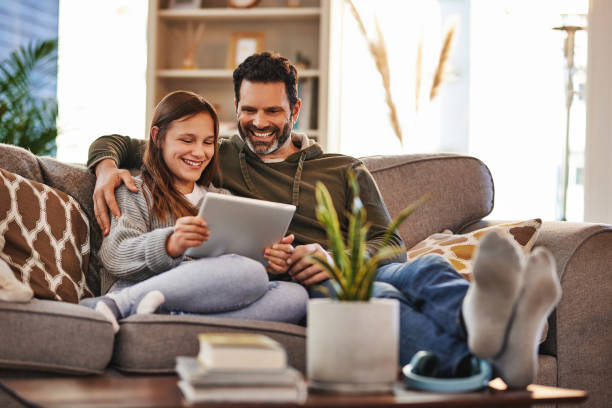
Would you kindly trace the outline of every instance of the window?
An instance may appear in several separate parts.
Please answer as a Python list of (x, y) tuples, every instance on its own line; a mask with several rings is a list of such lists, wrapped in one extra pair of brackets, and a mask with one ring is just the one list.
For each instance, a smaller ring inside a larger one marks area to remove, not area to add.
[[(373, 34), (372, 15), (378, 16), (387, 46), (391, 76), (391, 90), (400, 119), (404, 140), (403, 147), (393, 134), (381, 80), (366, 44), (347, 6), (344, 15), (340, 149), (342, 153), (354, 155), (413, 153), (446, 151), (469, 154), (481, 159), (490, 168), (495, 182), (496, 198), (492, 219), (542, 218), (558, 220), (561, 216), (561, 200), (564, 148), (566, 131), (566, 104), (567, 70), (563, 48), (566, 32), (552, 29), (574, 19), (580, 23), (585, 23), (580, 17), (588, 12), (588, 1), (470, 0), (432, 0), (413, 2), (380, 1), (375, 3), (353, 0)], [(585, 112), (583, 96), (586, 59), (586, 31), (578, 31), (575, 44), (574, 94), (570, 124), (570, 156), (567, 219), (580, 221), (583, 213), (581, 176), (584, 158)], [(456, 19), (455, 45), (447, 77), (437, 97), (430, 101), (428, 96), (446, 26), (452, 17)], [(418, 112), (416, 108), (417, 63), (420, 42), (422, 51), (421, 86)]]

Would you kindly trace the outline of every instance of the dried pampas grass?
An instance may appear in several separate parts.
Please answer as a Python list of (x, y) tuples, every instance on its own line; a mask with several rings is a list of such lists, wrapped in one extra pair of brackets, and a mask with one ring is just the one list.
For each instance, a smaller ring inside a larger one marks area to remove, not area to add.
[(457, 27), (457, 20), (452, 20), (446, 32), (443, 44), (440, 53), (437, 67), (434, 75), (429, 97), (430, 100), (434, 99), (441, 87), (442, 83), (446, 80), (448, 67), (454, 42), (454, 39)]
[(393, 129), (401, 144), (403, 141), (402, 132), (397, 113), (397, 109), (392, 97), (391, 91), (389, 67), (388, 56), (383, 34), (377, 19), (375, 17), (376, 33), (374, 40), (370, 40), (364, 23), (359, 13), (351, 0), (346, 0), (358, 24), (360, 30), (367, 41), (369, 50), (374, 59), (376, 67), (381, 77), (385, 93), (385, 100), (390, 112), (390, 118)]
[[(403, 139), (401, 127), (398, 117), (396, 105), (392, 97), (391, 89), (389, 64), (385, 40), (377, 18), (375, 16), (375, 25), (376, 31), (374, 39), (370, 39), (362, 18), (355, 6), (352, 0), (346, 0), (357, 23), (360, 30), (367, 42), (370, 53), (374, 59), (376, 67), (381, 77), (385, 93), (385, 100), (388, 105), (391, 123), (394, 131), (401, 144), (403, 144)], [(436, 67), (431, 84), (431, 88), (429, 94), (429, 101), (433, 100), (439, 93), (442, 85), (447, 78), (447, 73), (454, 44), (454, 40), (457, 32), (457, 19), (452, 19), (448, 25)], [(415, 109), (418, 113), (421, 97), (421, 92), (423, 87), (424, 77), (423, 79), (424, 53), (423, 38), (420, 38), (417, 49), (415, 72)]]
[(418, 44), (417, 51), (416, 59), (415, 78), (415, 111), (418, 112), (419, 110), (420, 95), (422, 83), (423, 56), (423, 38), (421, 37)]

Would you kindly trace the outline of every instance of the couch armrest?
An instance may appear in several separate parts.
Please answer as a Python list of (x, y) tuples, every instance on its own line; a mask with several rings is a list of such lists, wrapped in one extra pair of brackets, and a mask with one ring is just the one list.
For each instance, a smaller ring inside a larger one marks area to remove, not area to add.
[[(540, 353), (557, 356), (557, 386), (589, 390), (590, 397), (587, 406), (603, 406), (605, 401), (612, 401), (612, 390), (609, 386), (609, 370), (612, 364), (612, 226), (596, 224), (550, 221), (543, 223), (536, 245), (548, 248), (554, 254), (563, 292), (561, 300), (555, 311), (549, 318), (549, 330), (547, 339), (540, 347)], [(481, 220), (462, 231), (477, 229), (502, 222), (500, 221)]]
[(563, 291), (562, 299), (551, 319), (548, 340), (542, 345), (541, 352), (556, 355), (558, 364), (558, 386), (584, 389), (589, 391), (592, 399), (596, 397), (598, 401), (612, 401), (612, 390), (609, 386), (609, 370), (612, 365), (612, 315), (611, 311), (612, 299), (612, 226), (582, 223), (558, 222), (544, 222), (536, 245), (544, 246), (551, 250), (555, 257)]

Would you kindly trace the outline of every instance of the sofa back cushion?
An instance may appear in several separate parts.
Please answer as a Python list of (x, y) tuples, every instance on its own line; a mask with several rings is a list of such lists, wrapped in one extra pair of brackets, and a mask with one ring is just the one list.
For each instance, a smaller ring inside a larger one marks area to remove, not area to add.
[(412, 247), (430, 235), (444, 230), (461, 231), (462, 228), (487, 216), (493, 209), (494, 192), (493, 181), (489, 170), (484, 163), (473, 157), (450, 154), (430, 154), (414, 155), (407, 154), (392, 156), (369, 156), (362, 159), (376, 181), (392, 218), (396, 217), (400, 211), (426, 193), (431, 193), (433, 197), (411, 214), (398, 230), (407, 248)]
[(76, 303), (82, 298), (93, 295), (87, 286), (86, 281), (90, 253), (89, 224), (88, 218), (74, 199), (66, 194), (41, 183), (27, 179), (0, 168), (0, 252), (0, 256), (11, 268), (19, 280), (32, 288), (36, 297)]

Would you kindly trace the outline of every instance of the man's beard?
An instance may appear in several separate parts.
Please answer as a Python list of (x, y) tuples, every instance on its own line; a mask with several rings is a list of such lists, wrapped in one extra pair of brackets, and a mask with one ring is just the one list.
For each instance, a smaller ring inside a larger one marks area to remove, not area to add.
[[(255, 153), (259, 155), (269, 155), (275, 152), (285, 144), (287, 140), (291, 135), (292, 125), (291, 121), (288, 121), (283, 127), (282, 132), (277, 126), (271, 126), (261, 129), (248, 125), (245, 130), (238, 122), (238, 130), (240, 135), (250, 149)], [(267, 132), (272, 131), (274, 134), (274, 138), (269, 142), (261, 142), (261, 141), (253, 143), (249, 137), (251, 129), (254, 129), (258, 132)]]

